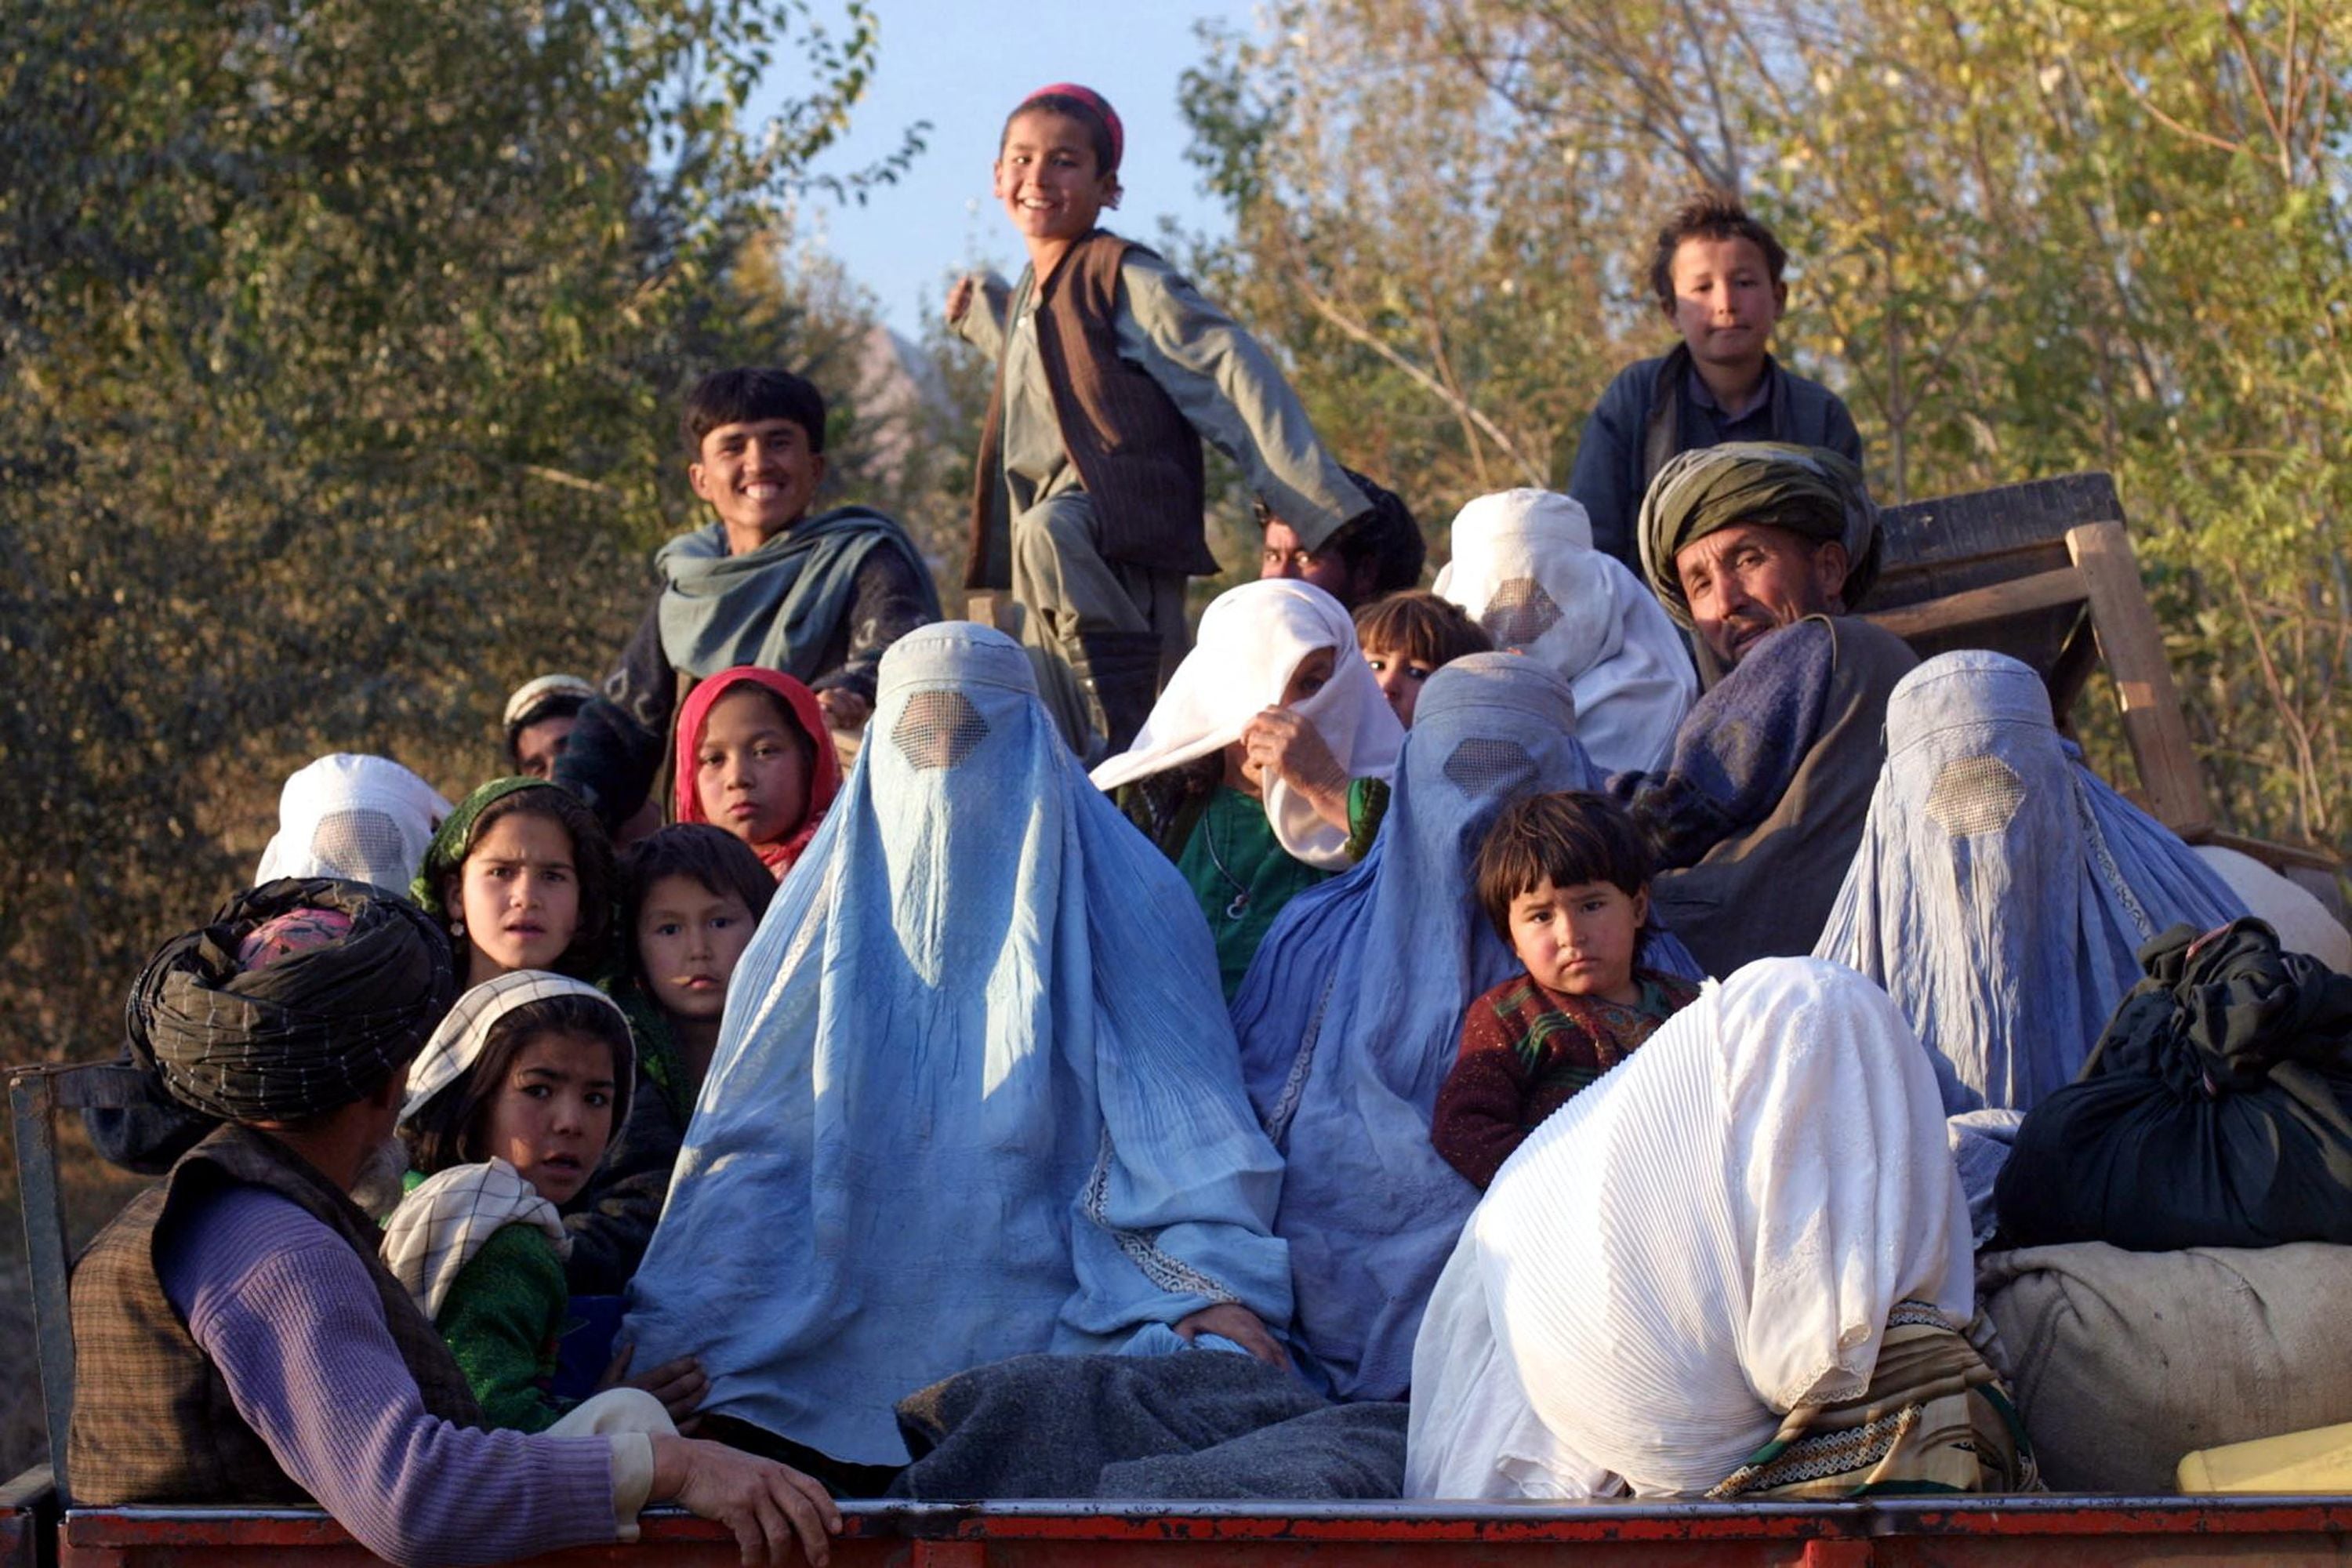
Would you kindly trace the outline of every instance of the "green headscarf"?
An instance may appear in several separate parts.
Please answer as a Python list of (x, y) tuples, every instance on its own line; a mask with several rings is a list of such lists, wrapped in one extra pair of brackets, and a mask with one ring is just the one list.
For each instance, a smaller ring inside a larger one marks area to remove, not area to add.
[(1841, 542), (1850, 564), (1842, 595), (1847, 608), (1855, 606), (1878, 574), (1880, 542), (1877, 516), (1860, 469), (1836, 452), (1776, 442), (1736, 442), (1681, 452), (1661, 468), (1643, 499), (1636, 529), (1644, 576), (1671, 616), (1686, 629), (1694, 624), (1675, 561), (1680, 549), (1727, 526), (1748, 524), (1780, 527), (1814, 540)]
[(410, 889), (411, 899), (421, 910), (438, 921), (447, 914), (441, 891), (445, 880), (460, 868), (484, 810), (497, 802), (526, 789), (559, 787), (544, 780), (525, 776), (509, 776), (490, 781), (471, 793), (444, 819), (431, 839)]

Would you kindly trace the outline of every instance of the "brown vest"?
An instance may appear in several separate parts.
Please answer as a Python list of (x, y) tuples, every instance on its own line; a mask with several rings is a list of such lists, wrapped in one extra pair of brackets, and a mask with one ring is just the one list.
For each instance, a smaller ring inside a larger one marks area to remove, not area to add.
[[(1190, 575), (1215, 575), (1221, 569), (1205, 543), (1203, 459), (1200, 437), (1171, 399), (1147, 373), (1119, 357), (1116, 323), (1120, 266), (1132, 243), (1098, 229), (1076, 243), (1037, 288), (1036, 342), (1065, 446), (1096, 509), (1100, 552), (1105, 560)], [(1011, 581), (1010, 528), (1002, 474), (1004, 372), (1002, 355), (975, 468), (971, 554), (964, 584), (968, 589), (1008, 588)]]
[(1856, 616), (1822, 617), (1834, 637), (1833, 675), (1822, 732), (1801, 761), (1788, 790), (1765, 819), (1720, 843), (1689, 868), (1661, 873), (1653, 881), (1653, 896), (1662, 924), (1688, 945), (1710, 974), (1721, 977), (1758, 957), (1809, 955), (1820, 938), (1860, 842), (1872, 796), (1885, 763), (1885, 710), (1893, 687), (1919, 661), (1904, 639)]
[(235, 1184), (256, 1185), (284, 1196), (341, 1237), (370, 1267), (395, 1345), (418, 1384), (426, 1412), (461, 1426), (480, 1426), (482, 1415), (451, 1353), (428, 1320), (377, 1258), (379, 1228), (319, 1172), (266, 1134), (232, 1124), (216, 1130), (180, 1160), (162, 1184), (140, 1194), (100, 1233), (77, 1265), (70, 1285), (70, 1313), (78, 1363), (68, 1462), (74, 1502), (96, 1505), (219, 1502), (300, 1506), (313, 1501), (285, 1472), (260, 1436), (240, 1417), (219, 1370), (194, 1340), (167, 1298), (155, 1267), (158, 1243), (198, 1195)]

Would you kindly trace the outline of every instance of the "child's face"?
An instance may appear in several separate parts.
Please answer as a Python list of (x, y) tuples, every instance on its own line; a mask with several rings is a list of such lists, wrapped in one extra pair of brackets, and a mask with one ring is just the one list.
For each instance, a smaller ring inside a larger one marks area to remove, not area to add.
[(472, 954), (467, 984), (476, 984), (516, 969), (551, 969), (573, 940), (579, 918), (579, 889), (570, 835), (560, 823), (542, 816), (512, 812), (493, 820), (480, 834), (460, 869), (458, 905)]
[(1531, 976), (1545, 987), (1569, 995), (1592, 995), (1628, 1005), (1639, 998), (1633, 980), (1633, 957), (1647, 910), (1647, 890), (1631, 896), (1613, 884), (1599, 880), (1557, 889), (1548, 879), (1513, 900), (1508, 914), (1514, 951)]
[(1103, 208), (1117, 196), (1117, 178), (1101, 174), (1088, 130), (1076, 119), (1043, 109), (1021, 112), (1010, 123), (994, 169), (994, 191), (1016, 230), (1028, 241), (1072, 242), (1094, 229)]
[(1401, 650), (1366, 646), (1361, 653), (1401, 724), (1410, 729), (1422, 687), (1434, 668), (1412, 658)]
[(702, 436), (698, 461), (689, 465), (689, 482), (695, 493), (715, 509), (726, 531), (731, 552), (740, 553), (791, 527), (806, 514), (827, 469), (824, 455), (813, 449), (807, 430), (794, 419), (775, 417), (719, 426)]
[(721, 696), (709, 710), (697, 751), (697, 793), (706, 819), (753, 846), (783, 841), (800, 827), (807, 813), (809, 767), (802, 746), (777, 698), (757, 686), (744, 686)]
[(507, 1161), (541, 1195), (560, 1205), (578, 1194), (599, 1162), (611, 1135), (615, 1090), (614, 1053), (606, 1042), (592, 1037), (549, 1031), (526, 1041), (488, 1105), (480, 1153)]
[(675, 874), (656, 879), (647, 889), (638, 913), (635, 935), (641, 970), (658, 1006), (675, 1017), (704, 1022), (717, 1020), (722, 1015), (728, 981), (757, 926), (742, 898), (731, 892), (717, 893), (691, 877)]
[(1772, 280), (1762, 249), (1744, 237), (1715, 238), (1696, 236), (1681, 241), (1669, 269), (1676, 300), (1669, 313), (1695, 359), (1706, 363), (1742, 366), (1760, 363), (1768, 349), (1769, 335), (1785, 305), (1786, 287)]

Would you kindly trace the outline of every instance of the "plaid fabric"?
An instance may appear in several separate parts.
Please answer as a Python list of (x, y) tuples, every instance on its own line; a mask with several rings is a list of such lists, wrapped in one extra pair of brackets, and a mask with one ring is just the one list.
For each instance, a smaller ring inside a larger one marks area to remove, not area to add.
[(571, 1241), (556, 1208), (504, 1160), (494, 1158), (483, 1163), (454, 1166), (427, 1178), (406, 1194), (386, 1224), (380, 1250), (383, 1261), (428, 1319), (437, 1320), (450, 1287), (466, 1266), (497, 1231), (512, 1223), (533, 1225), (545, 1233), (560, 1258), (568, 1255)]
[(1993, 1370), (1935, 1308), (1918, 1300), (1896, 1303), (1869, 1384), (1852, 1400), (1793, 1409), (1774, 1438), (1706, 1495), (1714, 1500), (1765, 1495), (1787, 1499), (1834, 1499), (1882, 1494), (2042, 1490), (2037, 1468), (2017, 1410)]
[[(467, 990), (455, 1003), (412, 1064), (400, 1120), (405, 1121), (465, 1072), (480, 1055), (493, 1025), (518, 1007), (560, 995), (582, 995), (622, 1011), (605, 994), (584, 983), (546, 971), (521, 970), (511, 972)], [(615, 1088), (614, 1124), (625, 1117), (635, 1066), (633, 1059), (620, 1063)]]
[(259, 1185), (293, 1202), (350, 1243), (376, 1276), (389, 1329), (429, 1413), (462, 1426), (480, 1426), (479, 1409), (447, 1348), (400, 1285), (375, 1262), (376, 1227), (314, 1169), (264, 1134), (234, 1124), (221, 1127), (181, 1159), (164, 1184), (140, 1195), (100, 1234), (76, 1268), (69, 1299), (77, 1356), (77, 1392), (68, 1452), (75, 1501), (92, 1504), (232, 1501), (259, 1504), (310, 1503), (238, 1412), (230, 1390), (173, 1309), (155, 1269), (156, 1243), (187, 1205), (223, 1184)]

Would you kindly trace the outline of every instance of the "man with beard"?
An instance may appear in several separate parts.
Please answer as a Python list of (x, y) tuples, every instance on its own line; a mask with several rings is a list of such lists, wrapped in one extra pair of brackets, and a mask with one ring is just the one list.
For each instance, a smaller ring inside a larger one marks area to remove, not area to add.
[(455, 996), (454, 963), (446, 938), (415, 907), (360, 883), (283, 879), (232, 899), (208, 925), (167, 942), (142, 973), (127, 1011), (131, 1049), (174, 1100), (220, 1123), (101, 1232), (76, 1268), (70, 1295), (79, 1383), (68, 1445), (77, 1502), (322, 1505), (368, 1549), (394, 1563), (486, 1563), (636, 1536), (635, 1514), (649, 1500), (670, 1500), (730, 1525), (751, 1559), (782, 1560), (797, 1547), (820, 1563), (840, 1516), (818, 1487), (798, 1472), (706, 1442), (635, 1433), (565, 1437), (487, 1430), (457, 1365), (421, 1310), (376, 1258), (377, 1227), (349, 1194), (404, 1164), (390, 1142), (412, 1058)]
[(1663, 871), (1652, 883), (1656, 915), (1718, 977), (1759, 957), (1807, 954), (1821, 934), (1858, 843), (1885, 755), (1883, 723), (1892, 688), (1918, 660), (1903, 640), (1850, 614), (1877, 574), (1878, 518), (1855, 466), (1831, 451), (1770, 442), (1738, 442), (1682, 453), (1661, 468), (1643, 500), (1637, 531), (1643, 572), (1666, 609), (1727, 671), (1684, 718), (1664, 773), (1620, 774), (1611, 782), (1651, 841)]

